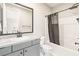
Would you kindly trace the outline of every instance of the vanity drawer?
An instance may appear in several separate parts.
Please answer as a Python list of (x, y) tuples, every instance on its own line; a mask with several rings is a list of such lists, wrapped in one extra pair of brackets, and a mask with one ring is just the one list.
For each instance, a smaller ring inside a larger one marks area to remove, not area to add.
[(40, 56), (40, 44), (39, 44), (32, 46), (24, 49), (24, 56)]
[(32, 45), (39, 44), (40, 44), (40, 39), (36, 39), (32, 41)]
[(7, 47), (4, 47), (0, 48), (0, 56), (5, 55), (9, 53), (11, 53), (11, 46)]
[(32, 45), (30, 40), (29, 42), (19, 43), (20, 44), (13, 45), (13, 51), (14, 51), (25, 48), (26, 47), (28, 47)]
[(23, 50), (19, 50), (21, 51), (17, 51), (7, 55), (5, 56), (23, 56)]

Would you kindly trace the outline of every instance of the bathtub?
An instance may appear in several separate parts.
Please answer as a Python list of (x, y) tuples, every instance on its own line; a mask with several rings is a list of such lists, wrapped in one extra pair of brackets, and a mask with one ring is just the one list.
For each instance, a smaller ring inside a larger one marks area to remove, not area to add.
[(40, 48), (40, 55), (43, 56), (79, 56), (79, 52), (75, 51), (74, 50), (70, 49), (57, 45), (53, 43), (45, 43), (47, 44), (42, 44)]

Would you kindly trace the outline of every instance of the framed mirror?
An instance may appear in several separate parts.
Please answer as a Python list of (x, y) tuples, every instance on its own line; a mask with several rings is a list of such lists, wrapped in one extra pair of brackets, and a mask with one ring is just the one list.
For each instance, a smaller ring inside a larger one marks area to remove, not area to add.
[(21, 33), (32, 33), (33, 31), (33, 9), (18, 3), (13, 4), (15, 3), (12, 4), (10, 3), (4, 3), (3, 6), (3, 22), (2, 20), (3, 24), (2, 23), (3, 27), (2, 30), (3, 28), (3, 34), (16, 34), (20, 32)]
[(0, 35), (2, 35), (3, 31), (3, 25), (2, 21), (3, 17), (3, 12), (2, 3), (0, 3)]

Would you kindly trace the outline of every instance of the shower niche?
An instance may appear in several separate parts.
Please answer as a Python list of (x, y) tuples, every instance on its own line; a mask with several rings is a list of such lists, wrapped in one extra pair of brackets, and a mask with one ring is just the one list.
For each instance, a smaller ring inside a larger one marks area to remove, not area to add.
[[(2, 18), (3, 16), (2, 21), (0, 25), (2, 24), (2, 32), (0, 32), (4, 35), (5, 34), (11, 34), (24, 33), (32, 33), (33, 31), (33, 9), (31, 8), (18, 3), (3, 3), (2, 6), (2, 11), (1, 11), (3, 15), (2, 14)], [(0, 28), (0, 30), (1, 30), (1, 29)]]

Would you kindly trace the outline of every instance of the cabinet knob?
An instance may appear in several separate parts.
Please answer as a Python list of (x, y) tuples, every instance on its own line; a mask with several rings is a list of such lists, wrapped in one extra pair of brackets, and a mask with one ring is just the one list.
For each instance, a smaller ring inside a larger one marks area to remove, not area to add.
[(20, 54), (23, 54), (21, 51)]
[(24, 51), (27, 52), (27, 50)]

